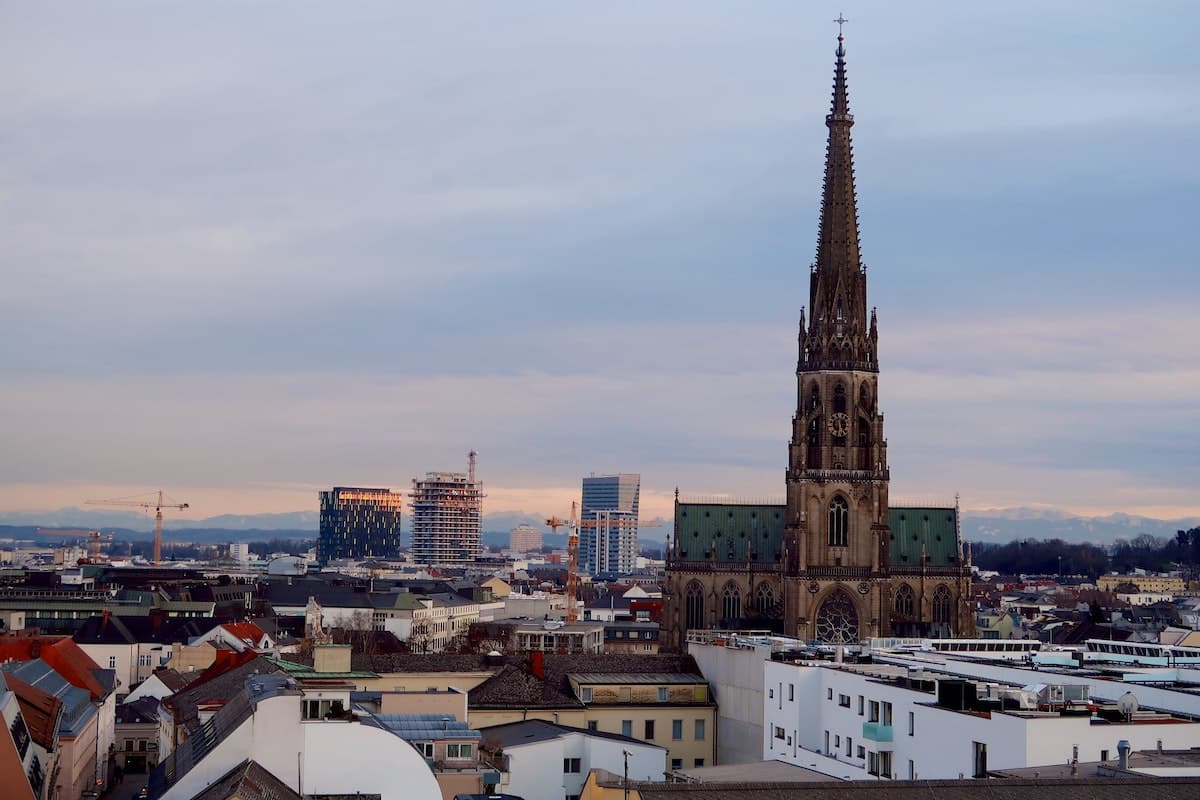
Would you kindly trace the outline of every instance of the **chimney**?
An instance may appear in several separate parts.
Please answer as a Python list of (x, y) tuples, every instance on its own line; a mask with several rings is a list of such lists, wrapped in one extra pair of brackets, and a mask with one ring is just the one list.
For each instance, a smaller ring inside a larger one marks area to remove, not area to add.
[(1129, 766), (1129, 759), (1131, 746), (1128, 740), (1123, 739), (1118, 742), (1117, 746), (1119, 757), (1118, 765), (1120, 770), (1128, 770)]
[(545, 680), (544, 659), (544, 653), (541, 651), (535, 651), (531, 653), (531, 660), (530, 671), (532, 675), (540, 680)]
[(111, 617), (111, 610), (106, 608), (102, 611), (101, 618), (101, 630), (105, 629)]
[(1158, 754), (1163, 754), (1163, 740), (1158, 738), (1156, 747)]

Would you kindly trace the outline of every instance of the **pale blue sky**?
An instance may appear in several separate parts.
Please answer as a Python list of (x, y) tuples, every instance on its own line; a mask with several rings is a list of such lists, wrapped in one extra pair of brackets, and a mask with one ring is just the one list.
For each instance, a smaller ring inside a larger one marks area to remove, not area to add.
[(311, 508), (317, 486), (355, 483), (403, 488), (424, 470), (465, 468), (465, 451), (477, 448), (491, 508), (560, 513), (588, 471), (641, 471), (650, 512), (665, 513), (668, 491), (781, 496), (794, 393), (795, 330), (814, 247), (837, 12), (845, 13), (864, 258), (881, 327), (881, 388), (896, 498), (948, 500), (959, 491), (967, 508), (1044, 504), (1082, 512), (1200, 515), (1200, 356), (1197, 351), (1200, 82), (1200, 6), (1191, 2), (932, 3), (630, 2), (597, 5), (546, 3), (261, 2), (5, 4), (0, 28), (0, 391), (0, 508), (40, 508), (159, 487), (192, 502), (197, 516)]

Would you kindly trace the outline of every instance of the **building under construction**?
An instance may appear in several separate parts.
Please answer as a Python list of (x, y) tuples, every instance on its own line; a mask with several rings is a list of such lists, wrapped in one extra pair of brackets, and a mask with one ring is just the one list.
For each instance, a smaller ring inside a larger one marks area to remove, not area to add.
[(483, 496), (482, 483), (476, 479), (475, 466), (476, 454), (472, 451), (469, 456), (469, 473), (443, 472), (428, 472), (424, 479), (414, 479), (410, 499), (412, 518), (412, 556), (419, 563), (429, 565), (458, 565), (474, 561), (479, 553)]

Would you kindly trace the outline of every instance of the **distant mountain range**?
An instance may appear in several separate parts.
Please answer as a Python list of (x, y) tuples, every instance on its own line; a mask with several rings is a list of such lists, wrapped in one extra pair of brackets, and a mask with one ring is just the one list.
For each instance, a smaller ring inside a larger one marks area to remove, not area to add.
[[(1130, 539), (1144, 533), (1159, 537), (1173, 537), (1178, 530), (1200, 526), (1200, 518), (1165, 520), (1122, 514), (1093, 517), (1078, 516), (1054, 509), (1010, 508), (963, 513), (963, 537), (968, 540), (1002, 543), (1016, 539), (1062, 539), (1066, 542), (1108, 544), (1119, 538)], [(166, 519), (164, 529), (169, 540), (212, 543), (219, 542), (264, 540), (271, 538), (315, 538), (320, 516), (314, 511), (293, 512), (238, 516), (224, 515), (198, 520)], [(139, 513), (115, 510), (65, 508), (46, 512), (0, 512), (0, 538), (33, 538), (36, 527), (102, 529), (126, 538), (145, 539), (152, 535), (153, 518)], [(509, 529), (525, 522), (544, 529), (543, 539), (546, 544), (563, 545), (566, 539), (565, 532), (554, 537), (542, 524), (548, 515), (528, 512), (501, 512), (484, 515), (483, 542), (488, 545), (507, 545)], [(643, 546), (661, 547), (668, 532), (667, 528), (642, 530)]]

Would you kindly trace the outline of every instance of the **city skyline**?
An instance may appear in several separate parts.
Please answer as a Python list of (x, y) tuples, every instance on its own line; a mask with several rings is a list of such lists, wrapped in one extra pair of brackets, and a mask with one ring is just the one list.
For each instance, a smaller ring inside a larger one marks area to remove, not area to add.
[[(458, 469), (468, 449), (479, 449), (485, 512), (565, 513), (584, 475), (616, 467), (641, 472), (643, 517), (669, 516), (673, 491), (777, 497), (786, 463), (797, 315), (806, 298), (819, 172), (836, 12), (764, 2), (753, 16), (711, 4), (612, 5), (596, 15), (544, 5), (528, 18), (515, 10), (363, 4), (352, 18), (318, 7), (213, 5), (200, 12), (137, 6), (137, 14), (23, 8), (0, 58), (13, 80), (0, 119), (13, 134), (0, 166), (8, 180), (2, 313), (0, 510), (50, 508), (162, 489), (191, 505), (187, 517), (315, 509), (317, 489), (335, 484), (404, 488), (426, 470)], [(1198, 279), (1186, 235), (1200, 170), (1189, 158), (1199, 118), (1200, 57), (1185, 41), (1200, 12), (1189, 4), (1158, 3), (1172, 24), (1121, 6), (1068, 3), (1026, 11), (855, 2), (846, 8), (864, 251), (884, 342), (880, 350), (894, 499), (950, 501), (959, 493), (965, 510), (1021, 506), (1176, 518), (1200, 515), (1200, 357), (1192, 343)]]

